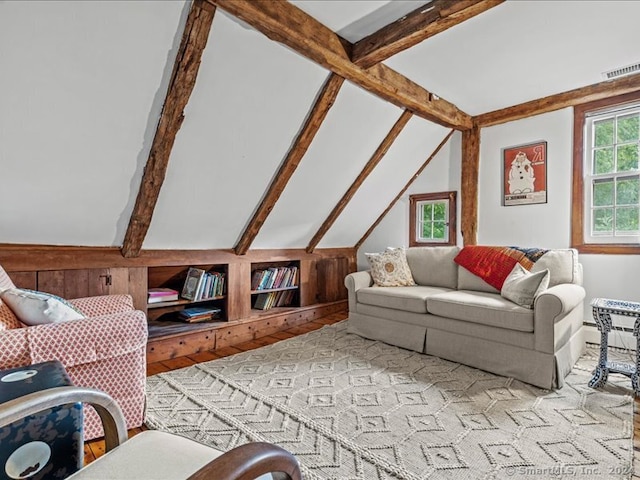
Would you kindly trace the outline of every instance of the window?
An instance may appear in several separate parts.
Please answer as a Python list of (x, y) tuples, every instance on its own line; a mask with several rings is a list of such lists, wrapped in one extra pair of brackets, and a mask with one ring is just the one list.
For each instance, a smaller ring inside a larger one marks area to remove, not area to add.
[(409, 246), (456, 245), (456, 192), (444, 192), (440, 193), (410, 195), (410, 223)]
[(640, 253), (640, 92), (576, 106), (574, 116), (574, 157), (573, 201), (572, 244), (584, 253)]

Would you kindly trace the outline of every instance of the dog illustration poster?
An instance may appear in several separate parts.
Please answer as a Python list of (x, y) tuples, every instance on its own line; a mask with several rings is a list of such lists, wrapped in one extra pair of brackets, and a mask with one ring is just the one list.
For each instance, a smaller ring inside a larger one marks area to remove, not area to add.
[(503, 206), (547, 203), (546, 171), (547, 155), (547, 142), (540, 142), (505, 148), (503, 150)]

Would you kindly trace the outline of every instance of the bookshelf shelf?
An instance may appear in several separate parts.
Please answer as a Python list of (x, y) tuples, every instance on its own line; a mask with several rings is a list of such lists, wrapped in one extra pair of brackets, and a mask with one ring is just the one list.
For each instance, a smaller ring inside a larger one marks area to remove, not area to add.
[[(209, 306), (219, 308), (221, 311), (217, 318), (211, 320), (216, 322), (227, 321), (227, 306), (226, 283), (228, 271), (228, 264), (214, 264), (212, 265), (186, 265), (170, 266), (148, 267), (148, 289), (163, 287), (170, 288), (182, 293), (190, 269), (195, 268), (203, 271), (208, 274), (212, 274), (224, 279), (224, 287), (223, 294), (201, 299), (193, 300), (182, 298), (175, 300), (147, 304), (147, 314), (150, 324), (154, 323), (154, 334), (160, 336), (165, 328), (167, 335), (176, 328), (172, 323), (180, 322), (179, 313), (186, 308), (193, 306)], [(159, 319), (159, 323), (155, 324)]]
[(276, 288), (268, 289), (256, 290), (252, 290), (251, 293), (253, 296), (254, 294), (267, 293), (276, 292), (290, 290), (296, 290), (299, 288), (296, 284), (295, 286)]
[(223, 300), (227, 297), (223, 295), (224, 296), (218, 296), (206, 299), (198, 300), (194, 301), (185, 299), (181, 299), (173, 301), (161, 302), (147, 304), (147, 310), (153, 309), (170, 307), (177, 306), (183, 306), (204, 303), (216, 300)]
[(253, 263), (251, 269), (251, 300), (252, 312), (258, 312), (270, 310), (274, 308), (299, 307), (300, 303), (299, 283), (300, 273), (300, 261), (286, 261), (283, 262)]

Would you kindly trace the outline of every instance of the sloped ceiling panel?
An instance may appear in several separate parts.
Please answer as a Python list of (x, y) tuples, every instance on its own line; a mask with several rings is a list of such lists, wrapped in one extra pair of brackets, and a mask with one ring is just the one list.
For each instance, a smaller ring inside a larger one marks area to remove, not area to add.
[(339, 200), (357, 176), (402, 112), (398, 108), (375, 97), (361, 89), (345, 82), (334, 104), (302, 161), (257, 237), (251, 248), (304, 248)]
[(428, 0), (373, 0), (337, 1), (291, 0), (292, 3), (346, 39), (353, 43), (389, 24), (428, 2)]
[(628, 1), (556, 1), (548, 2), (519, 0), (505, 2), (490, 10), (392, 57), (384, 63), (453, 103), (467, 113), (476, 115), (603, 81), (602, 72), (639, 61), (640, 31), (637, 27), (637, 20), (640, 16), (640, 2)]
[[(339, 247), (355, 245), (431, 154), (450, 130), (417, 117), (413, 117), (401, 133), (377, 167), (364, 183), (320, 243), (318, 247)], [(430, 164), (423, 175), (431, 170)]]
[(121, 244), (128, 219), (148, 150), (148, 124), (156, 122), (159, 109), (152, 116), (167, 64), (172, 65), (175, 54), (175, 37), (184, 7), (183, 2), (71, 2), (0, 2), (0, 163), (0, 242), (109, 246)]
[[(460, 191), (461, 145), (461, 135), (458, 131), (449, 140), (432, 160), (424, 171), (412, 184), (407, 191), (389, 212), (362, 245), (358, 252), (358, 268), (362, 270), (370, 268), (364, 252), (379, 252), (390, 246), (409, 246), (409, 198), (411, 194), (457, 191), (457, 201), (458, 219), (460, 219), (461, 203), (461, 197), (464, 193)], [(458, 220), (458, 245), (462, 245), (459, 224)]]
[(292, 143), (328, 74), (321, 68), (217, 10), (207, 46), (204, 52), (196, 85), (185, 111), (185, 119), (176, 139), (166, 176), (143, 248), (232, 248), (237, 241)]

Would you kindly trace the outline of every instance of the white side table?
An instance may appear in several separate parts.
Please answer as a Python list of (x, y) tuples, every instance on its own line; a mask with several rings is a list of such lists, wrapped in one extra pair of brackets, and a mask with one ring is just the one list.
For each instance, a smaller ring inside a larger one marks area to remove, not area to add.
[[(598, 363), (593, 376), (589, 383), (589, 387), (603, 387), (607, 381), (609, 373), (620, 373), (631, 378), (632, 387), (636, 395), (640, 395), (639, 377), (640, 373), (640, 359), (638, 355), (640, 351), (640, 303), (600, 298), (595, 298), (591, 303), (594, 319), (601, 334), (600, 354)], [(608, 335), (612, 328), (611, 314), (626, 316), (635, 318), (633, 334), (636, 338), (636, 364), (608, 361)]]

